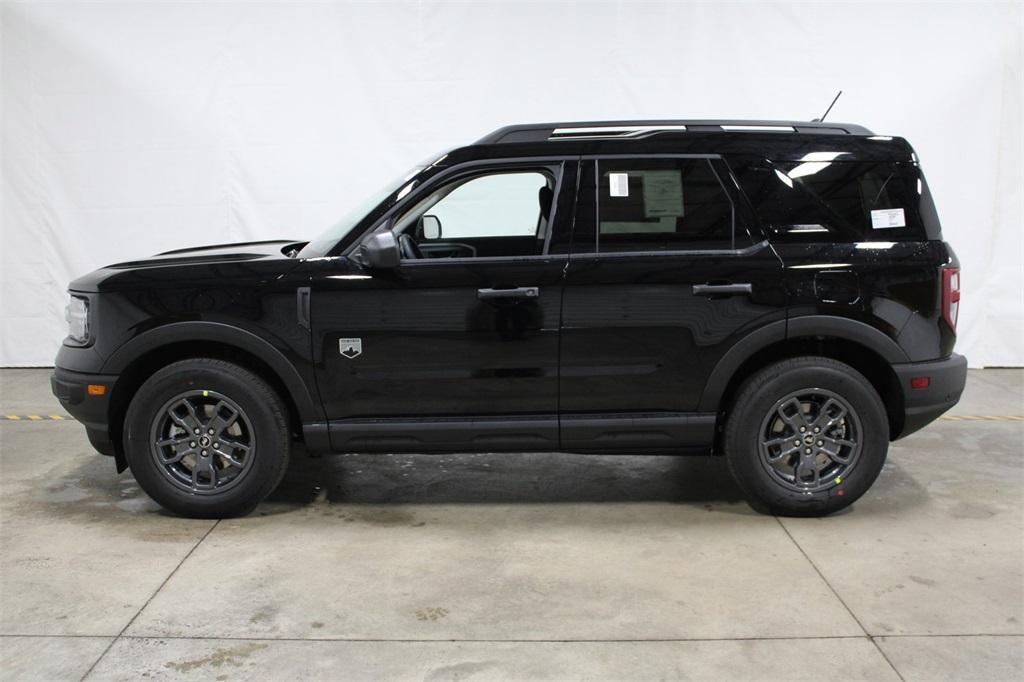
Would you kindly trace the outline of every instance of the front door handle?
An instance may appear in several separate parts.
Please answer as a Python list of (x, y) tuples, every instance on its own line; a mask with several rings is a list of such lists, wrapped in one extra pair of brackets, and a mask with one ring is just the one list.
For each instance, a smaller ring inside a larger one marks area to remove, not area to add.
[(695, 295), (715, 296), (720, 295), (733, 295), (750, 294), (753, 286), (749, 283), (732, 283), (728, 284), (694, 284), (691, 292)]
[(516, 288), (486, 288), (478, 289), (478, 299), (517, 298), (525, 298), (534, 299), (539, 297), (539, 287), (518, 287)]

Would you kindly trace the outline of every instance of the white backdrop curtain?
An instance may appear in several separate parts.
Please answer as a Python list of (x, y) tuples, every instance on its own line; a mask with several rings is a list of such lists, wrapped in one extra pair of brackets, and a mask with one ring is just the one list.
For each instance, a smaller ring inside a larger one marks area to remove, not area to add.
[(50, 365), (65, 331), (63, 311), (67, 281), (98, 266), (178, 247), (208, 243), (313, 236), (382, 182), (439, 150), (471, 141), (502, 124), (555, 120), (637, 118), (811, 118), (820, 115), (838, 88), (845, 91), (829, 119), (862, 123), (880, 134), (904, 135), (915, 145), (930, 181), (944, 227), (964, 266), (959, 346), (974, 365), (1024, 365), (1024, 240), (1022, 236), (1022, 3), (979, 3), (447, 3), (426, 1), (374, 3), (5, 3), (0, 10), (2, 50), (2, 251), (0, 293), (0, 365)]

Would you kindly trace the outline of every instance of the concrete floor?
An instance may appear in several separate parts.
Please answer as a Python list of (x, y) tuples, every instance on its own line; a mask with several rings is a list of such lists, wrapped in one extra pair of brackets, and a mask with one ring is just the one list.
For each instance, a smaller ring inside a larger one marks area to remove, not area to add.
[[(180, 519), (165, 514), (140, 491), (129, 474), (115, 476), (112, 461), (91, 452), (81, 427), (72, 421), (0, 421), (0, 676), (4, 679), (409, 679), (958, 679), (1024, 679), (1024, 421), (943, 420), (895, 445), (876, 485), (855, 507), (831, 518), (798, 520), (758, 516), (741, 501), (721, 459), (510, 455), (296, 458), (281, 488), (249, 518), (217, 522)], [(1017, 370), (971, 371), (967, 393), (952, 415), (1024, 415), (1024, 372)], [(2, 370), (0, 414), (61, 414), (49, 393), (47, 370)]]

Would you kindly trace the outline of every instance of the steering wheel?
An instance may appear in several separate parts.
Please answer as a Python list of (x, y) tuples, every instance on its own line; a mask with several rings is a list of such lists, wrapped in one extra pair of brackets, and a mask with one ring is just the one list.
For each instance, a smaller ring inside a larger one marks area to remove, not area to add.
[(399, 236), (398, 242), (401, 258), (406, 260), (415, 259), (421, 259), (423, 256), (414, 239), (408, 233), (404, 233)]

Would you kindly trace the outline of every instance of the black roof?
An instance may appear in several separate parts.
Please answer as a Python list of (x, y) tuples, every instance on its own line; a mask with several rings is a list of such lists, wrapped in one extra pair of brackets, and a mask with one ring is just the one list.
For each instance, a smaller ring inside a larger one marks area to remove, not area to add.
[(754, 132), (782, 134), (786, 133), (869, 136), (874, 134), (863, 126), (846, 123), (762, 120), (633, 120), (629, 121), (598, 121), (525, 124), (506, 126), (491, 133), (477, 141), (479, 145), (534, 142), (575, 139), (639, 139), (666, 133), (693, 132)]
[(837, 153), (845, 160), (916, 162), (913, 147), (902, 137), (878, 135), (859, 125), (828, 122), (731, 120), (642, 120), (638, 121), (602, 121), (528, 124), (508, 126), (494, 131), (472, 144), (452, 149), (432, 165), (443, 167), (465, 162), (504, 158), (633, 154), (684, 154), (768, 157), (775, 161), (806, 160), (810, 154)]

